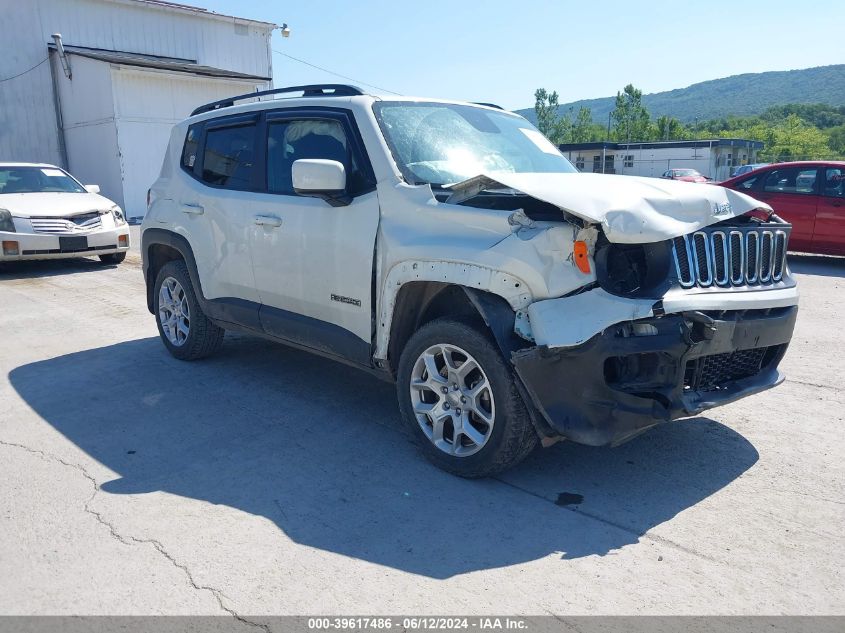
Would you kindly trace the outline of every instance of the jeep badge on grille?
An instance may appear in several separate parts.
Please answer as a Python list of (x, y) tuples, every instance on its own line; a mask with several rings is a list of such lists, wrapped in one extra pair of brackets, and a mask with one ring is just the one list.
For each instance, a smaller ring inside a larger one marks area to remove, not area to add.
[(713, 215), (716, 217), (727, 216), (732, 214), (732, 207), (730, 203), (713, 203)]

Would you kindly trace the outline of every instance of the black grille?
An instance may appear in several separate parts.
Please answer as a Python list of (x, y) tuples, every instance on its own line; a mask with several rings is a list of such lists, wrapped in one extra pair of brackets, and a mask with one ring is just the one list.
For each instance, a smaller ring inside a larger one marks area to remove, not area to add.
[(759, 373), (765, 356), (769, 348), (762, 347), (752, 349), (712, 355), (701, 357), (687, 362), (685, 374), (684, 386), (695, 391), (712, 391), (717, 389), (725, 383), (730, 381), (753, 376)]
[(781, 279), (783, 272), (784, 257), (786, 249), (786, 235), (782, 233), (777, 233), (775, 239), (775, 255), (773, 271), (773, 277), (776, 279)]
[(756, 281), (758, 277), (758, 248), (759, 244), (758, 235), (756, 232), (749, 232), (746, 236), (747, 243), (746, 246), (746, 259), (747, 263), (746, 268), (746, 277), (750, 284)]
[(762, 234), (761, 250), (760, 281), (764, 282), (768, 281), (772, 274), (771, 263), (772, 263), (773, 239), (773, 234), (767, 231)]
[(742, 267), (743, 265), (743, 258), (742, 254), (744, 250), (742, 246), (742, 234), (737, 232), (731, 232), (730, 237), (731, 267), (731, 281), (736, 284), (742, 283), (744, 275)]
[(683, 284), (690, 284), (694, 283), (694, 279), (691, 273), (689, 259), (687, 255), (687, 251), (686, 242), (684, 237), (678, 237), (674, 239), (675, 257), (679, 272), (679, 278)]
[(94, 251), (112, 249), (116, 249), (117, 245), (112, 245), (90, 246), (86, 248), (78, 249), (48, 249), (26, 250), (22, 250), (22, 255), (36, 255), (53, 254), (76, 253), (83, 253), (89, 251)]
[(727, 285), (729, 278), (729, 272), (727, 269), (728, 264), (727, 259), (727, 241), (724, 233), (717, 232), (712, 235), (711, 241), (712, 251), (712, 257), (714, 264), (714, 268), (713, 272), (714, 282), (720, 285)]
[(709, 268), (709, 250), (707, 247), (707, 236), (703, 233), (697, 233), (693, 235), (694, 246), (694, 250), (696, 261), (696, 271), (697, 277), (705, 286), (712, 282), (712, 275)]

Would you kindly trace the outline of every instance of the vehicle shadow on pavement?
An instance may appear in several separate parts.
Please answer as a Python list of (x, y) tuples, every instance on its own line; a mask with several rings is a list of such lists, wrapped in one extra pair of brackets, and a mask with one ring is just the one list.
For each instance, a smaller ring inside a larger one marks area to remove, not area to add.
[(393, 386), (367, 374), (312, 355), (250, 337), (228, 335), (220, 354), (203, 362), (186, 363), (170, 358), (157, 338), (140, 339), (21, 366), (10, 373), (11, 384), (30, 407), (86, 453), (120, 475), (100, 488), (114, 495), (158, 491), (224, 505), (271, 520), (297, 543), (437, 579), (554, 556), (564, 559), (606, 554), (637, 541), (644, 533), (731, 483), (758, 460), (757, 450), (739, 434), (707, 417), (661, 426), (615, 450), (562, 444), (534, 453), (521, 466), (495, 479), (469, 481), (443, 473), (424, 460), (402, 429)]
[(788, 264), (791, 272), (801, 274), (831, 277), (845, 277), (845, 257), (841, 257), (807, 254), (796, 254), (790, 253), (788, 257)]
[(75, 258), (71, 259), (39, 260), (0, 263), (0, 281), (8, 279), (28, 279), (61, 275), (84, 272), (94, 272), (101, 271), (105, 268), (112, 268), (116, 266), (112, 264), (104, 264), (95, 258)]

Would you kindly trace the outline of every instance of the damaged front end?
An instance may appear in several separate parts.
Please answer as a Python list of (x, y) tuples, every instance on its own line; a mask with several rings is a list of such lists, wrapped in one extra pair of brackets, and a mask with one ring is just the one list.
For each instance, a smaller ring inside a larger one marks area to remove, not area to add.
[(580, 345), (569, 347), (534, 346), (513, 352), (512, 361), (533, 402), (553, 429), (566, 438), (589, 445), (618, 444), (659, 423), (692, 415), (778, 385), (784, 378), (777, 368), (785, 352), (794, 328), (797, 307), (715, 313), (695, 312), (658, 316), (615, 324)]
[(556, 433), (578, 442), (593, 445), (618, 444), (659, 423), (693, 415), (775, 386), (784, 380), (778, 368), (792, 336), (797, 313), (798, 289), (788, 270), (786, 255), (790, 226), (774, 216), (764, 221), (747, 215), (729, 219), (683, 236), (645, 245), (616, 244), (600, 239), (595, 255), (598, 287), (566, 297), (536, 302), (526, 310), (535, 346), (514, 351), (512, 358), (516, 371), (537, 409)]
[[(559, 187), (536, 188), (528, 177), (480, 177), (456, 187), (449, 202), (474, 205), (507, 204), (507, 196), (494, 196), (495, 187), (508, 187), (530, 203), (513, 220), (548, 219), (554, 215), (576, 226), (575, 236), (598, 229), (589, 251), (595, 281), (560, 297), (537, 300), (516, 313), (515, 333), (531, 345), (508, 350), (525, 393), (544, 420), (545, 436), (557, 435), (588, 445), (620, 444), (656, 424), (692, 415), (778, 385), (784, 379), (778, 368), (792, 335), (797, 314), (798, 292), (785, 260), (791, 227), (758, 201), (715, 187), (669, 186), (634, 179), (617, 181), (629, 191), (604, 193), (604, 213), (595, 204), (589, 212), (577, 212), (565, 182), (582, 182), (578, 175), (559, 177)], [(641, 194), (638, 210), (622, 212), (620, 204), (634, 206), (635, 190)]]

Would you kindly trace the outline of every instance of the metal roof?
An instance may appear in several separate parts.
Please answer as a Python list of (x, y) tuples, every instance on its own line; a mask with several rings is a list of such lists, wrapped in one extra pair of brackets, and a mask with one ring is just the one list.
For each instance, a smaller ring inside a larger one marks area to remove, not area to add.
[[(138, 67), (166, 70), (204, 76), (262, 81), (270, 81), (271, 77), (258, 76), (197, 64), (195, 60), (165, 57), (136, 53), (64, 45), (65, 51), (70, 54), (106, 62)], [(56, 50), (56, 45), (51, 43), (47, 46), (52, 50)], [(146, 0), (133, 0), (137, 1), (148, 1)]]
[(116, 2), (148, 5), (151, 7), (185, 13), (197, 14), (212, 18), (217, 18), (227, 20), (232, 20), (270, 27), (273, 29), (279, 27), (274, 23), (217, 13), (201, 7), (162, 0), (110, 0)]

